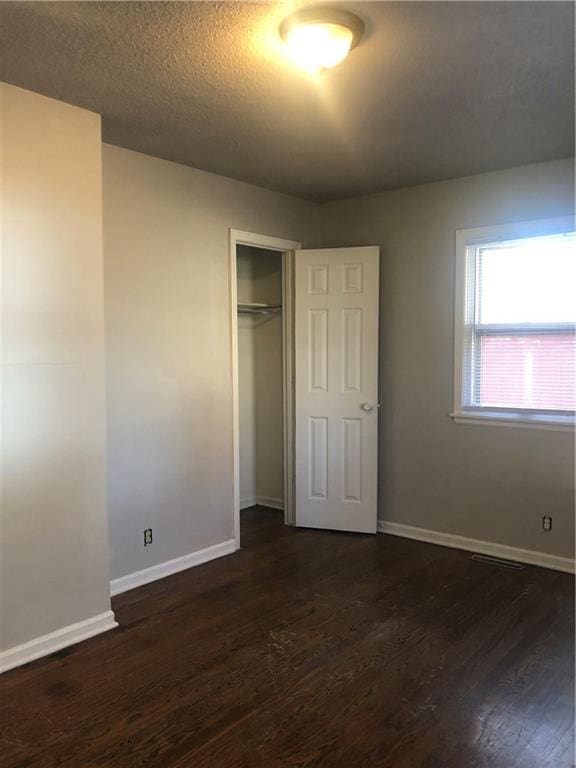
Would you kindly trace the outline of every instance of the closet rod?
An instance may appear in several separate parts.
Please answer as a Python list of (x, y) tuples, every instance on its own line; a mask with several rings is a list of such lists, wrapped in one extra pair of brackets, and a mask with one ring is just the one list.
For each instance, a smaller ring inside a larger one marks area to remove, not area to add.
[(282, 310), (282, 306), (247, 304), (238, 304), (238, 314), (253, 315), (264, 315), (280, 313)]

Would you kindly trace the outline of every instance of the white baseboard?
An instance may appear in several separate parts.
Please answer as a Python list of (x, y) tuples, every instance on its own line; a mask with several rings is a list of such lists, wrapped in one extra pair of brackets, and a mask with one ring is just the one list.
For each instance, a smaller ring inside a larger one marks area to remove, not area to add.
[(280, 510), (284, 510), (284, 500), (281, 498), (277, 498), (261, 496), (258, 496), (250, 498), (240, 501), (240, 511), (256, 505), (264, 506)]
[(111, 595), (114, 596), (165, 577), (202, 564), (217, 558), (233, 553), (236, 549), (235, 539), (231, 539), (220, 543), (150, 567), (124, 576), (111, 581)]
[(571, 573), (575, 573), (575, 563), (573, 559), (556, 556), (541, 552), (522, 549), (496, 543), (479, 540), (402, 524), (378, 520), (378, 532), (434, 544), (449, 547), (546, 568)]
[(281, 498), (274, 498), (270, 497), (258, 496), (255, 504), (268, 507), (275, 509), (282, 510), (284, 509), (284, 500)]
[(0, 652), (0, 672), (4, 672), (32, 661), (51, 654), (62, 649), (95, 636), (118, 626), (112, 611), (108, 611), (83, 621), (69, 625), (53, 632), (39, 637), (33, 640)]

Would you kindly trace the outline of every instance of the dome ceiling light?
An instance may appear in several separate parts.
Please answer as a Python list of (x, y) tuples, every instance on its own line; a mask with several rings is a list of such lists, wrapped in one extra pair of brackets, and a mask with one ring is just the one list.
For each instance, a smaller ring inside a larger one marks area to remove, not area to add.
[(342, 62), (351, 50), (359, 43), (364, 31), (364, 23), (359, 17), (347, 11), (330, 7), (312, 6), (297, 11), (286, 18), (280, 26), (279, 32), (290, 58), (300, 66), (312, 73), (317, 73), (333, 67)]

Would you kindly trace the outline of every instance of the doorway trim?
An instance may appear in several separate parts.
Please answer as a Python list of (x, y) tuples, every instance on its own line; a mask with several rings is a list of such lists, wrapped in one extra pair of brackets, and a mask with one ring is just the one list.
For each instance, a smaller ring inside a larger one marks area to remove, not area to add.
[(293, 405), (293, 251), (301, 249), (301, 243), (294, 241), (237, 230), (230, 228), (229, 275), (231, 364), (232, 371), (233, 483), (234, 522), (234, 536), (236, 549), (240, 549), (240, 502), (239, 403), (238, 351), (237, 288), (237, 245), (243, 245), (282, 252), (282, 272), (283, 284), (282, 288), (283, 368), (284, 388), (283, 397), (284, 428), (284, 522), (289, 525), (294, 525), (294, 508)]

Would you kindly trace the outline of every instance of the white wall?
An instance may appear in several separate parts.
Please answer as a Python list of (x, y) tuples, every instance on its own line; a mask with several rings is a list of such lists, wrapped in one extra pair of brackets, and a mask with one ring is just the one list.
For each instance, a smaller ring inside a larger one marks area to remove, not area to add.
[[(104, 232), (108, 411), (109, 504), (113, 577), (119, 577), (233, 538), (232, 449), (232, 408), (229, 285), (229, 228), (300, 241), (313, 247), (317, 242), (317, 205), (120, 148), (104, 145)], [(154, 545), (143, 548), (141, 531), (149, 526), (154, 530)]]
[(284, 490), (284, 470), (283, 351), (282, 318), (277, 314), (256, 327), (255, 336), (256, 448), (256, 496), (262, 503), (283, 504)]
[[(517, 221), (569, 215), (574, 212), (574, 165), (570, 160), (546, 163), (327, 204), (321, 209), (324, 246), (374, 244), (381, 246), (381, 362), (380, 517), (385, 520), (568, 557), (574, 556), (574, 434), (528, 429), (454, 424), (448, 415), (452, 408), (454, 272), (454, 230)], [(542, 532), (542, 515), (553, 515), (554, 523), (551, 533)]]
[[(283, 339), (281, 314), (262, 318), (252, 318), (240, 315), (238, 321), (239, 414), (240, 428), (239, 454), (240, 462), (240, 499), (242, 508), (258, 502), (282, 505), (284, 491), (283, 464)], [(282, 253), (238, 245), (237, 253), (238, 299), (240, 303), (266, 303), (272, 305), (282, 305)]]
[[(114, 578), (233, 538), (231, 383), (229, 320), (228, 228), (302, 241), (306, 247), (379, 243), (382, 249), (381, 388), (381, 518), (564, 556), (573, 555), (573, 437), (566, 433), (458, 425), (451, 422), (454, 236), (455, 229), (570, 214), (574, 207), (573, 163), (560, 161), (318, 206), (286, 196), (104, 144), (104, 224), (109, 508)], [(2, 294), (2, 502), (0, 524), (0, 648), (4, 651), (72, 624), (110, 614), (105, 487), (105, 423), (102, 276), (102, 208), (100, 119), (97, 115), (9, 86), (0, 86), (0, 158)], [(154, 528), (154, 545), (142, 547), (142, 530)], [(541, 532), (541, 515), (555, 518), (551, 534)], [(269, 376), (270, 354), (259, 374), (257, 361), (253, 377)]]
[[(569, 557), (572, 552), (573, 441), (567, 433), (456, 425), (448, 417), (452, 404), (454, 230), (502, 222), (565, 215), (573, 209), (572, 166), (568, 161), (538, 165), (318, 206), (118, 148), (104, 146), (105, 254), (109, 461), (109, 500), (114, 577), (120, 576), (232, 538), (231, 376), (228, 301), (228, 228), (300, 240), (311, 248), (320, 245), (315, 224), (322, 223), (321, 245), (379, 244), (382, 248), (381, 397), (383, 403), (380, 448), (380, 517), (387, 520)], [(150, 548), (142, 547), (142, 529), (152, 526), (156, 540)], [(546, 513), (555, 517), (552, 533), (542, 533), (541, 518)]]
[(239, 447), (240, 471), (240, 494), (241, 508), (257, 503), (282, 506), (284, 496), (284, 468), (283, 445), (284, 438), (283, 409), (283, 338), (281, 317), (277, 315), (258, 321), (240, 316), (238, 326), (239, 417), (240, 434)]
[(102, 263), (101, 144), (100, 116), (2, 83), (0, 90), (1, 225), (2, 415), (1, 593), (0, 649), (5, 650), (109, 611), (108, 541), (105, 490), (105, 428)]
[(284, 468), (283, 445), (284, 435), (283, 412), (283, 338), (281, 317), (277, 315), (260, 322), (240, 316), (238, 324), (239, 421), (240, 431), (239, 449), (240, 469), (240, 499), (242, 508), (256, 503), (282, 505), (284, 494)]
[(240, 501), (241, 509), (251, 505), (255, 502), (257, 493), (256, 488), (256, 416), (255, 347), (255, 328), (253, 319), (249, 317), (238, 316), (238, 378), (239, 400), (239, 467)]

